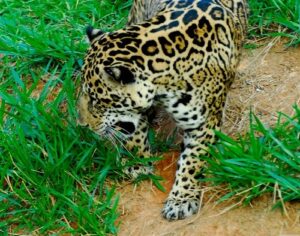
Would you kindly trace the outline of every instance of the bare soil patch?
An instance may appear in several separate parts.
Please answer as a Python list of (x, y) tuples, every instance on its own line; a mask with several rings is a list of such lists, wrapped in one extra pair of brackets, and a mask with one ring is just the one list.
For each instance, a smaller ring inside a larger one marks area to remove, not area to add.
[[(120, 210), (122, 214), (120, 218), (121, 222), (119, 235), (123, 236), (136, 235), (174, 236), (181, 235), (191, 236), (196, 235), (244, 236), (261, 235), (300, 235), (300, 203), (286, 203), (287, 215), (279, 209), (272, 210), (273, 203), (272, 196), (265, 196), (256, 200), (249, 206), (243, 206), (239, 202), (229, 201), (219, 204), (215, 203), (222, 192), (222, 188), (206, 187), (203, 195), (201, 211), (196, 215), (188, 219), (175, 222), (169, 222), (163, 219), (160, 214), (163, 203), (172, 185), (175, 172), (175, 166), (179, 153), (167, 153), (163, 161), (157, 164), (157, 173), (165, 178), (163, 185), (167, 189), (166, 193), (161, 192), (148, 182), (144, 182), (138, 186), (124, 184), (119, 190), (120, 196)], [(290, 115), (293, 113), (292, 104), (300, 104), (300, 48), (284, 48), (283, 44), (275, 39), (266, 46), (253, 50), (244, 50), (239, 70), (239, 76), (235, 81), (229, 94), (224, 120), (223, 131), (233, 136), (238, 132), (243, 133), (248, 128), (250, 108), (266, 125), (272, 125), (278, 117), (278, 110)], [(169, 119), (160, 126), (172, 130)]]
[(289, 115), (293, 115), (293, 110), (292, 106), (295, 104), (300, 104), (300, 48), (285, 48), (283, 42), (277, 42), (278, 38), (277, 38), (267, 44), (269, 45), (253, 50), (244, 50), (239, 68), (239, 72), (229, 94), (227, 104), (225, 115), (225, 119), (223, 127), (223, 131), (231, 135), (238, 132), (242, 132), (246, 130), (248, 126), (250, 108), (266, 125), (272, 125), (277, 119), (279, 111)]

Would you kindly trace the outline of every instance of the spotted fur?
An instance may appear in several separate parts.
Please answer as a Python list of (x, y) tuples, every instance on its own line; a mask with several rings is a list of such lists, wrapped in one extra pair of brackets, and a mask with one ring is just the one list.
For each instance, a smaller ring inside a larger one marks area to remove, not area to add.
[[(201, 189), (198, 179), (201, 175), (201, 170), (204, 164), (200, 157), (207, 155), (208, 146), (215, 142), (214, 130), (218, 130), (221, 125), (222, 115), (227, 93), (235, 76), (242, 44), (246, 30), (246, 3), (242, 0), (147, 0), (141, 1), (135, 0), (132, 8), (128, 24), (125, 28), (111, 33), (105, 33), (89, 28), (87, 32), (91, 45), (87, 53), (82, 71), (82, 89), (78, 105), (79, 117), (79, 122), (88, 126), (100, 135), (111, 136), (122, 133), (122, 138), (126, 138), (125, 145), (129, 150), (138, 146), (141, 157), (146, 158), (150, 155), (150, 151), (147, 137), (148, 127), (147, 116), (151, 107), (160, 104), (172, 115), (176, 123), (184, 132), (184, 149), (179, 158), (174, 185), (165, 203), (162, 214), (168, 220), (183, 219), (197, 212), (199, 208), (199, 200)], [(150, 173), (151, 169), (142, 166), (138, 166), (127, 170), (128, 174), (134, 178), (141, 173)], [(156, 2), (154, 9), (147, 8), (150, 2)]]

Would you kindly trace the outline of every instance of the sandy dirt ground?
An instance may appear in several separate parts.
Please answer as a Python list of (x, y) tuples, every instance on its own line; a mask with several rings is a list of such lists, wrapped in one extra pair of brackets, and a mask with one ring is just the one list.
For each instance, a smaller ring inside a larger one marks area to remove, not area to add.
[[(230, 201), (217, 204), (217, 200), (223, 190), (215, 187), (205, 187), (202, 201), (202, 207), (198, 214), (190, 218), (175, 222), (169, 222), (163, 219), (160, 214), (161, 208), (173, 181), (175, 170), (175, 164), (179, 153), (167, 153), (163, 161), (156, 165), (157, 173), (165, 178), (163, 185), (167, 189), (166, 193), (159, 191), (149, 182), (144, 182), (138, 186), (124, 183), (118, 190), (120, 197), (120, 202), (119, 206), (121, 214), (119, 236), (126, 236), (155, 236), (180, 236), (184, 235), (191, 236), (197, 235), (244, 236), (268, 236), (274, 235), (291, 236), (300, 235), (300, 203), (286, 203), (286, 212), (284, 213), (279, 209), (272, 210), (273, 202), (272, 196), (265, 196), (255, 200), (250, 206), (243, 206), (240, 202)], [(285, 48), (277, 37), (268, 44), (257, 49), (244, 51), (239, 69), (238, 77), (235, 81), (229, 94), (224, 120), (223, 131), (233, 136), (238, 132), (242, 133), (247, 129), (250, 108), (266, 124), (271, 125), (275, 122), (279, 111), (289, 114), (293, 114), (292, 105), (296, 103), (300, 106), (300, 48)], [(173, 125), (169, 125), (167, 129), (171, 129)], [(165, 130), (167, 125), (162, 125)]]

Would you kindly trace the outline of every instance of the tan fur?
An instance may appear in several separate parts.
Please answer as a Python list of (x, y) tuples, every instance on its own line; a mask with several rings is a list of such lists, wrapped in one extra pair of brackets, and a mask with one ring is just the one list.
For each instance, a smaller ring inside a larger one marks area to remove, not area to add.
[[(184, 148), (179, 159), (175, 182), (163, 209), (162, 214), (168, 220), (182, 219), (196, 213), (199, 208), (199, 200), (201, 189), (199, 178), (203, 177), (201, 171), (205, 164), (200, 156), (207, 156), (207, 147), (215, 142), (214, 130), (220, 129), (223, 111), (227, 93), (234, 78), (239, 60), (242, 43), (245, 36), (247, 16), (246, 3), (242, 0), (170, 0), (160, 1), (134, 1), (128, 24), (125, 28), (111, 33), (95, 34), (91, 30), (89, 37), (91, 41), (91, 46), (87, 54), (82, 71), (83, 75), (83, 83), (81, 96), (78, 108), (79, 112), (80, 122), (87, 125), (100, 135), (113, 136), (122, 133), (122, 137), (126, 139), (124, 143), (129, 150), (135, 146), (139, 148), (139, 154), (144, 158), (149, 157), (149, 146), (147, 137), (148, 127), (147, 117), (151, 108), (159, 103), (171, 114), (178, 126), (184, 130)], [(151, 168), (138, 166), (125, 171), (134, 178), (141, 173), (151, 173)]]

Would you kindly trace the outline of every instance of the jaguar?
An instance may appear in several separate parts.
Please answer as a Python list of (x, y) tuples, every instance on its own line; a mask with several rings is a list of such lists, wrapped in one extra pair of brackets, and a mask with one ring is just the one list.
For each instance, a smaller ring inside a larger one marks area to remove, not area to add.
[[(104, 137), (116, 137), (129, 150), (138, 149), (138, 155), (146, 160), (151, 154), (148, 138), (149, 121), (148, 120), (151, 109), (159, 104), (172, 116), (177, 126), (183, 131), (183, 148), (178, 161), (174, 183), (162, 209), (162, 216), (168, 220), (174, 220), (183, 219), (197, 213), (200, 207), (201, 185), (199, 179), (204, 177), (202, 173), (205, 166), (204, 157), (209, 157), (208, 147), (216, 142), (215, 131), (220, 129), (227, 94), (235, 76), (240, 57), (241, 49), (246, 34), (248, 9), (246, 0), (134, 0), (130, 13), (127, 25), (121, 29), (113, 32), (105, 32), (101, 30), (88, 27), (86, 31), (90, 44), (82, 69), (82, 82), (78, 105), (78, 122)], [(150, 166), (137, 165), (124, 170), (131, 178), (135, 178), (141, 174), (150, 174), (154, 169)]]

